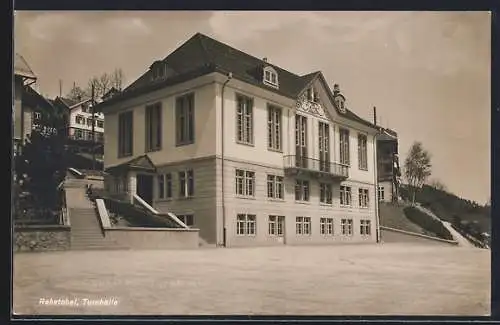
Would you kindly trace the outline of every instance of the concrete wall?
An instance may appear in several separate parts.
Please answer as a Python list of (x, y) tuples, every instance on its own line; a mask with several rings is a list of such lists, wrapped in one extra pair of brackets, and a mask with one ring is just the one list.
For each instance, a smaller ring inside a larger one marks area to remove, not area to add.
[(46, 226), (15, 226), (14, 231), (13, 248), (15, 252), (32, 251), (47, 251), (66, 250), (70, 248), (70, 227), (57, 225), (53, 226)]
[(105, 229), (105, 237), (117, 243), (118, 245), (128, 247), (131, 249), (194, 249), (198, 248), (199, 244), (198, 229), (193, 229), (189, 230), (183, 229), (151, 228), (128, 227), (118, 228)]
[(458, 242), (450, 241), (423, 235), (404, 231), (399, 230), (386, 227), (380, 227), (381, 241), (387, 243), (397, 242), (406, 243), (416, 243), (423, 244), (456, 246)]

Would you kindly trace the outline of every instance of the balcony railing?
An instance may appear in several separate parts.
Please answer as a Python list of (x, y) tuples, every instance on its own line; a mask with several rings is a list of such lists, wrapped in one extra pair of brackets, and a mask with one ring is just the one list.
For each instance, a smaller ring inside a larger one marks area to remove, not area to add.
[[(67, 129), (67, 135), (68, 139), (72, 140), (81, 141), (87, 141), (91, 142), (92, 140), (92, 132), (93, 131), (84, 129), (71, 127)], [(103, 143), (104, 141), (104, 137), (102, 132), (100, 132), (94, 131), (95, 137), (95, 142), (98, 143)]]
[(296, 175), (301, 172), (305, 172), (310, 174), (312, 176), (328, 176), (341, 179), (345, 179), (349, 177), (349, 166), (342, 164), (323, 160), (304, 157), (296, 155), (290, 155), (284, 157), (284, 166), (285, 172), (289, 174)]

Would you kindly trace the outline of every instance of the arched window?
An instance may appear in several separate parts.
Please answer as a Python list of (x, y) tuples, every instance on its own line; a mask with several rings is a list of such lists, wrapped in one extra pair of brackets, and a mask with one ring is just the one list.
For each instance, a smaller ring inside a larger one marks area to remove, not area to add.
[(272, 86), (277, 88), (279, 86), (278, 79), (278, 75), (276, 71), (276, 70), (269, 66), (265, 67), (264, 66), (263, 75), (263, 80), (264, 84)]

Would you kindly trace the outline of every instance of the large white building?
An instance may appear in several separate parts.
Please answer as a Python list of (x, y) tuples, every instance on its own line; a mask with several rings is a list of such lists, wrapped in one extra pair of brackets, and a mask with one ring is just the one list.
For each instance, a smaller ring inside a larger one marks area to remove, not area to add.
[(375, 137), (377, 130), (374, 125), (352, 113), (337, 84), (331, 88), (320, 71), (300, 76), (283, 69), (265, 59), (259, 59), (198, 33), (165, 58), (154, 62), (146, 72), (120, 94), (99, 105), (106, 119), (104, 163), (107, 172), (106, 187), (112, 191), (125, 192), (132, 197), (135, 193), (160, 212), (172, 212), (187, 224), (199, 228), (201, 237), (208, 242), (226, 246), (335, 243), (344, 242), (375, 242), (378, 234), (376, 152)]

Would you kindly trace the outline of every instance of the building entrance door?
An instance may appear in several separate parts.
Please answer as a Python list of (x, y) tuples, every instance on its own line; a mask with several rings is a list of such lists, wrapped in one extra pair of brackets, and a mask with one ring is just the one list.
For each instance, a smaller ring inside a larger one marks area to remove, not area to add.
[(137, 195), (140, 197), (151, 206), (152, 206), (153, 202), (153, 175), (139, 174), (137, 176)]
[(277, 219), (277, 230), (278, 242), (285, 244), (285, 217), (283, 216), (278, 216)]

